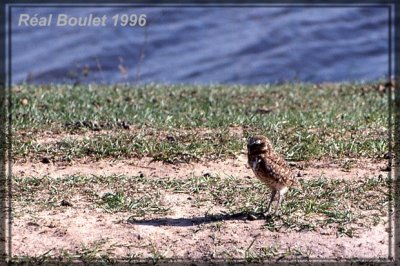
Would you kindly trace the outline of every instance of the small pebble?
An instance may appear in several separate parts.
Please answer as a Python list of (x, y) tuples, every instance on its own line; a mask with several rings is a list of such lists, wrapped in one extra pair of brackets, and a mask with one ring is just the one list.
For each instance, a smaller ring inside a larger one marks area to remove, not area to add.
[(166, 138), (168, 141), (176, 141), (176, 138), (172, 135), (167, 135)]
[(27, 225), (30, 226), (34, 226), (36, 227), (41, 226), (37, 223), (35, 222), (28, 222)]
[(42, 163), (49, 164), (51, 162), (49, 158), (47, 157), (43, 157), (41, 160)]
[(62, 206), (71, 206), (73, 205), (69, 202), (63, 199), (60, 204)]
[(28, 103), (29, 103), (27, 99), (23, 98), (25, 99), (22, 99), (21, 103), (23, 103), (21, 104), (25, 106), (28, 105)]

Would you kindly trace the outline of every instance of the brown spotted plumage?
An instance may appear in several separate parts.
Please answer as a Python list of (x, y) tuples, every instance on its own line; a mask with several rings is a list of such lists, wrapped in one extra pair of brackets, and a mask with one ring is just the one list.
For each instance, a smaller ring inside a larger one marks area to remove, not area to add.
[(267, 185), (272, 191), (271, 199), (268, 204), (267, 212), (270, 212), (271, 204), (278, 191), (278, 203), (274, 213), (277, 212), (282, 202), (284, 195), (290, 187), (300, 185), (298, 183), (286, 162), (279, 154), (275, 152), (271, 143), (265, 136), (257, 135), (249, 138), (247, 146), (248, 152), (248, 162), (257, 178)]

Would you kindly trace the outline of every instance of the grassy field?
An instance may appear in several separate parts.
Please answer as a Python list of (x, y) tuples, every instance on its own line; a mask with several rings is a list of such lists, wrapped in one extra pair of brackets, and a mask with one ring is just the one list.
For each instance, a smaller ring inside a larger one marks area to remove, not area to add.
[[(290, 160), (304, 160), (328, 158), (380, 157), (387, 151), (387, 98), (376, 90), (374, 85), (338, 85), (284, 84), (286, 85), (242, 86), (172, 86), (150, 85), (141, 87), (123, 86), (102, 87), (93, 85), (73, 87), (67, 86), (21, 86), (14, 89), (14, 102), (13, 120), (14, 136), (13, 149), (15, 157), (46, 155), (56, 160), (72, 160), (76, 158), (91, 157), (99, 159), (109, 157), (118, 158), (150, 156), (157, 160), (169, 162), (188, 162), (201, 159), (217, 159), (238, 154), (243, 147), (243, 140), (233, 136), (230, 129), (236, 126), (244, 129), (244, 137), (256, 133), (266, 134), (275, 144), (278, 150)], [(66, 137), (53, 146), (37, 144), (31, 141), (41, 135), (45, 130), (55, 134), (72, 132), (79, 133), (91, 131), (100, 133), (90, 138), (73, 141)]]
[[(191, 250), (197, 259), (219, 258), (254, 262), (279, 258), (300, 259), (322, 256), (316, 245), (306, 252), (287, 252), (287, 246), (266, 246), (273, 233), (288, 239), (310, 233), (324, 243), (324, 236), (358, 239), (360, 247), (369, 236), (359, 237), (368, 230), (387, 223), (390, 183), (380, 168), (388, 151), (387, 136), (388, 100), (377, 84), (288, 84), (277, 85), (241, 86), (147, 85), (143, 86), (121, 85), (106, 86), (94, 85), (22, 85), (13, 87), (13, 141), (14, 175), (13, 195), (15, 219), (22, 222), (15, 227), (20, 239), (33, 223), (36, 229), (49, 221), (63, 220), (62, 215), (73, 209), (75, 217), (85, 216), (86, 211), (98, 216), (110, 215), (108, 220), (116, 219), (135, 226), (134, 232), (151, 224), (157, 227), (155, 235), (134, 241), (123, 236), (109, 235), (119, 244), (125, 241), (138, 244), (121, 253), (106, 252), (105, 242), (99, 248), (98, 239), (81, 248), (63, 247), (32, 254), (16, 249), (18, 255), (39, 260), (60, 256), (65, 259), (77, 258), (86, 261), (110, 258), (116, 256), (156, 261), (173, 257), (191, 259), (174, 248), (174, 238), (156, 239), (159, 234), (179, 234), (188, 230), (204, 232), (206, 238), (213, 236), (208, 250)], [(245, 169), (245, 150), (246, 137), (256, 133), (268, 136), (282, 155), (293, 164), (303, 188), (289, 191), (279, 216), (269, 218), (262, 215), (269, 190), (255, 178), (245, 178), (235, 167), (230, 174), (214, 174), (210, 163), (223, 172), (225, 168), (220, 162), (240, 162), (237, 168), (251, 176), (251, 172)], [(259, 232), (260, 238), (248, 235), (236, 244), (216, 244), (215, 233), (238, 234), (237, 229), (229, 229), (232, 224), (246, 232), (246, 223), (253, 220), (250, 231)], [(119, 163), (128, 169), (127, 174), (119, 174), (115, 166), (101, 175), (94, 171), (94, 163), (103, 167)], [(189, 166), (205, 170), (205, 174), (189, 172), (178, 178), (174, 171)], [(322, 172), (325, 163), (334, 162), (338, 171)], [(147, 157), (158, 169), (143, 174), (149, 165), (142, 163)], [(192, 216), (191, 224), (180, 227), (174, 224), (177, 220), (184, 222)], [(364, 166), (359, 162), (367, 162), (372, 171), (363, 171)], [(73, 172), (75, 165), (89, 170)], [(327, 256), (332, 256), (334, 248), (328, 247)], [(39, 168), (47, 169), (37, 173), (28, 170)], [(69, 173), (62, 175), (56, 173), (71, 168)], [(350, 256), (357, 257), (357, 251), (349, 251)], [(134, 165), (141, 172), (128, 170)], [(165, 168), (169, 171), (165, 176), (160, 171)], [(43, 238), (47, 233), (38, 234), (37, 238)], [(359, 254), (371, 254), (367, 249)], [(163, 243), (161, 247), (156, 245), (153, 241)], [(216, 249), (220, 246), (225, 248), (223, 252)], [(303, 172), (311, 173), (306, 179)]]

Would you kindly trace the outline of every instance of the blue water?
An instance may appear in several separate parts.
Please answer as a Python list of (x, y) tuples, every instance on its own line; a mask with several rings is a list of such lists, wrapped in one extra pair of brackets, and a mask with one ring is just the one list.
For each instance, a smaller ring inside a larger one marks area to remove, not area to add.
[[(312, 7), (224, 7), (163, 7), (141, 8), (112, 7), (94, 8), (21, 8), (12, 7), (12, 79), (13, 83), (26, 82), (43, 83), (58, 82), (93, 82), (104, 83), (127, 82), (197, 83), (203, 84), (216, 83), (231, 83), (254, 84), (273, 82), (297, 81), (316, 82), (353, 81), (368, 81), (388, 77), (388, 12), (387, 8), (367, 7), (344, 7), (340, 8)], [(24, 14), (43, 16), (62, 13), (72, 16), (105, 15), (110, 19), (114, 14), (146, 14), (147, 27), (113, 27), (110, 22), (106, 27), (58, 27), (54, 25), (47, 27), (18, 27), (19, 14)]]

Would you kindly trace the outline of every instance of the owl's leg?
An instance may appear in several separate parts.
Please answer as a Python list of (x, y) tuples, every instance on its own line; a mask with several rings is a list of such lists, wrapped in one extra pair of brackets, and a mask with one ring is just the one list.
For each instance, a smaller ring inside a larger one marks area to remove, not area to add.
[(279, 192), (278, 197), (278, 201), (274, 214), (276, 215), (280, 206), (281, 206), (282, 202), (284, 198), (284, 193), (286, 192), (280, 191)]
[(276, 190), (272, 190), (271, 196), (267, 209), (267, 213), (269, 213), (271, 208), (271, 205), (273, 201), (277, 191)]

